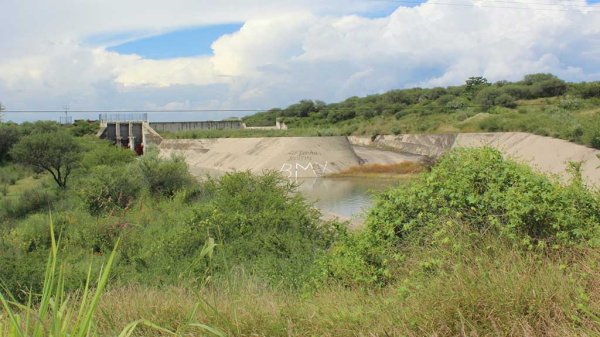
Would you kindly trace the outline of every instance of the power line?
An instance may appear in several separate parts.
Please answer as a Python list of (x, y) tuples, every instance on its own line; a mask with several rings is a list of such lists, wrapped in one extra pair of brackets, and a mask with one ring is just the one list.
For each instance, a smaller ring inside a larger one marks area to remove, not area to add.
[[(68, 112), (71, 113), (161, 113), (194, 112), (252, 112), (265, 111), (270, 109), (177, 109), (173, 110), (169, 109), (147, 110), (83, 110), (75, 110), (69, 109)], [(6, 110), (3, 112), (12, 113), (64, 113), (66, 110), (49, 110), (41, 109), (43, 110), (29, 109), (24, 109), (20, 110)]]
[[(182, 109), (174, 110), (97, 110), (69, 110), (70, 113), (166, 113), (189, 112), (266, 112), (274, 108), (267, 109), (190, 109), (186, 110)], [(64, 113), (64, 110), (5, 110), (6, 113)], [(334, 110), (339, 111), (350, 110), (354, 111), (367, 109), (372, 107), (361, 106), (357, 107), (343, 107), (329, 106), (321, 109), (322, 110)], [(411, 108), (422, 109), (451, 109), (445, 106), (422, 106), (408, 105), (400, 109), (407, 109)], [(530, 103), (518, 104), (517, 107), (530, 106), (545, 106), (559, 104), (558, 103)], [(467, 105), (462, 105), (462, 108), (481, 108), (486, 106), (477, 104), (469, 104)], [(385, 108), (387, 107), (375, 107), (371, 109)], [(334, 104), (343, 104), (343, 102), (339, 103), (331, 103)], [(285, 108), (280, 109), (285, 111)]]
[(542, 2), (526, 2), (511, 0), (486, 0), (490, 2), (505, 3), (512, 4), (527, 5), (531, 5), (554, 6), (563, 6), (571, 8), (587, 8), (594, 7), (587, 4), (583, 5), (578, 3), (571, 2), (567, 0), (558, 0), (563, 2), (562, 3)]
[[(509, 4), (520, 5), (524, 6), (503, 6), (489, 5), (484, 2), (472, 3), (443, 2), (433, 1), (426, 2), (406, 0), (371, 0), (374, 2), (385, 2), (396, 3), (406, 5), (433, 6), (432, 5), (444, 6), (465, 7), (483, 8), (502, 9), (531, 10), (529, 11), (571, 11), (578, 10), (587, 13), (600, 13), (594, 5), (566, 4), (549, 4), (520, 2), (507, 0), (505, 1), (499, 0), (496, 2), (501, 2)], [(554, 8), (557, 6), (560, 6), (564, 8)], [(535, 7), (530, 7), (529, 5), (537, 6)], [(553, 6), (551, 7), (543, 7), (545, 6)]]

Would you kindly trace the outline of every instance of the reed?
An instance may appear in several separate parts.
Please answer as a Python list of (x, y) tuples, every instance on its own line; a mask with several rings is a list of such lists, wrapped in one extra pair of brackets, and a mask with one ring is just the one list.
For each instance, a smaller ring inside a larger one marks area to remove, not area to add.
[(333, 177), (362, 176), (388, 176), (409, 175), (421, 173), (427, 169), (422, 163), (406, 161), (404, 162), (389, 164), (368, 164), (350, 167), (345, 170), (329, 175)]

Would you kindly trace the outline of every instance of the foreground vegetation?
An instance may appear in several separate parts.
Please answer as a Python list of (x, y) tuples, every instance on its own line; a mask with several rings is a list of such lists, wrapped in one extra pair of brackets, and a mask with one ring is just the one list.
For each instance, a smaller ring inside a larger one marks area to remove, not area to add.
[[(7, 304), (0, 311), (0, 335), (17, 336), (13, 315), (33, 318), (47, 311), (46, 320), (40, 316), (40, 331), (49, 331), (53, 316), (66, 326), (83, 312), (77, 303), (88, 303), (85, 289), (97, 289), (102, 296), (89, 322), (98, 336), (132, 335), (137, 336), (183, 335), (342, 336), (367, 335), (396, 336), (524, 336), (592, 336), (600, 334), (600, 196), (582, 185), (576, 164), (572, 165), (573, 180), (567, 186), (535, 173), (529, 168), (505, 160), (493, 149), (452, 151), (413, 181), (381, 194), (367, 217), (365, 230), (349, 233), (341, 223), (320, 221), (320, 213), (295, 192), (295, 186), (274, 173), (257, 176), (242, 171), (200, 183), (190, 176), (182, 159), (160, 158), (152, 150), (141, 158), (102, 141), (40, 124), (27, 126), (36, 132), (20, 129), (3, 156), (0, 177), (8, 192), (0, 195), (0, 278), (3, 297), (25, 305)], [(64, 186), (22, 156), (20, 144), (30, 144), (32, 139), (54, 136), (56, 132), (76, 143), (68, 158), (72, 159), (70, 179)], [(114, 252), (110, 279), (101, 267)], [(53, 271), (60, 281), (58, 289), (47, 282)], [(56, 269), (48, 274), (48, 256), (55, 258)], [(60, 303), (68, 296), (70, 305), (46, 305)], [(51, 213), (55, 231), (48, 225)]]

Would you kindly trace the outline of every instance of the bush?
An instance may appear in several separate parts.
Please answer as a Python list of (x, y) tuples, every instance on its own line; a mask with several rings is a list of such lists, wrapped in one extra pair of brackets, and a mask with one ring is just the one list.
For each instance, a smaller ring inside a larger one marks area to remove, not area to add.
[(160, 159), (157, 150), (148, 149), (145, 155), (137, 162), (137, 166), (143, 178), (151, 193), (156, 196), (165, 196), (169, 197), (174, 195), (178, 191), (186, 187), (196, 184), (195, 180), (188, 171), (187, 165), (182, 157), (174, 156), (168, 159)]
[(600, 97), (600, 82), (584, 82), (580, 83), (572, 84), (572, 87), (575, 94), (585, 99), (591, 98), (595, 98)]
[(567, 97), (560, 100), (559, 106), (564, 109), (569, 110), (576, 110), (582, 107), (582, 101), (579, 99), (571, 97)]
[(502, 90), (496, 87), (487, 87), (479, 91), (475, 99), (477, 103), (481, 105), (482, 109), (487, 110), (494, 106), (500, 106), (510, 108), (516, 108), (516, 99)]
[(600, 201), (597, 195), (583, 187), (580, 179), (575, 178), (572, 184), (564, 186), (534, 172), (529, 168), (504, 159), (499, 151), (490, 148), (455, 150), (444, 156), (431, 172), (426, 174), (409, 186), (391, 190), (379, 196), (367, 219), (367, 230), (359, 235), (347, 237), (333, 252), (333, 257), (329, 263), (329, 271), (343, 279), (351, 278), (352, 274), (358, 274), (356, 282), (385, 282), (391, 278), (390, 268), (399, 247), (403, 246), (409, 238), (411, 242), (422, 239), (414, 236), (416, 232), (435, 232), (436, 228), (449, 221), (462, 223), (474, 233), (495, 233), (512, 242), (517, 247), (528, 249), (585, 244), (593, 246), (600, 246)]
[(448, 109), (457, 110), (462, 109), (467, 107), (471, 104), (470, 103), (466, 98), (462, 97), (458, 97), (447, 103), (446, 106)]
[(494, 104), (500, 106), (513, 109), (516, 108), (517, 104), (515, 98), (510, 95), (506, 93), (502, 93), (494, 100)]
[(600, 149), (600, 134), (595, 134), (591, 140), (591, 146), (596, 149)]
[(70, 127), (71, 133), (75, 136), (80, 137), (88, 135), (95, 135), (98, 131), (100, 127), (98, 121), (82, 120), (76, 120)]
[[(535, 173), (529, 168), (504, 159), (499, 151), (488, 148), (454, 151), (442, 159), (432, 172), (408, 189), (397, 189), (381, 196), (369, 218), (369, 223), (378, 226), (384, 224), (394, 227), (396, 235), (400, 238), (407, 232), (445, 217), (458, 218), (473, 227), (483, 230), (494, 228), (504, 235), (515, 238), (523, 238), (530, 242), (549, 242), (559, 244), (569, 244), (594, 239), (600, 225), (600, 206), (597, 196), (583, 187), (576, 184), (565, 187), (545, 177)], [(410, 195), (418, 192), (419, 198)]]
[(15, 185), (17, 181), (25, 177), (31, 173), (31, 171), (20, 165), (14, 164), (12, 165), (0, 166), (0, 184)]
[(532, 98), (551, 97), (560, 96), (566, 93), (567, 89), (567, 86), (565, 82), (557, 78), (552, 78), (554, 79), (550, 79), (536, 83), (531, 88), (531, 92)]
[(9, 159), (9, 152), (13, 145), (18, 142), (21, 136), (21, 132), (16, 124), (10, 124), (0, 123), (0, 164), (8, 159)]
[(23, 192), (17, 199), (7, 198), (2, 199), (2, 212), (0, 212), (0, 218), (5, 217), (14, 218), (12, 219), (21, 218), (32, 213), (42, 210), (48, 211), (56, 200), (57, 199), (57, 195), (51, 191), (44, 189), (31, 189)]
[(126, 209), (131, 206), (134, 201), (139, 195), (144, 185), (144, 180), (138, 170), (131, 167), (122, 165), (114, 167), (108, 166), (99, 166), (94, 168), (86, 177), (85, 181), (80, 184), (79, 193), (83, 200), (90, 214), (98, 216), (106, 212)]
[(95, 139), (91, 141), (86, 142), (86, 151), (82, 158), (82, 165), (88, 169), (101, 165), (112, 166), (120, 166), (131, 162), (136, 158), (136, 154), (132, 150), (116, 146), (108, 141)]
[(275, 284), (283, 283), (289, 286), (300, 286), (309, 275), (314, 266), (314, 262), (334, 240), (336, 229), (330, 224), (320, 224), (319, 212), (306, 203), (300, 195), (295, 193), (295, 185), (273, 172), (257, 177), (248, 172), (229, 173), (217, 180), (210, 180), (206, 187), (211, 200), (198, 209), (192, 221), (191, 234), (181, 236), (178, 247), (173, 247), (168, 250), (182, 256), (198, 250), (209, 237), (213, 237), (220, 246), (223, 262), (217, 268), (224, 270), (237, 266), (242, 266)]

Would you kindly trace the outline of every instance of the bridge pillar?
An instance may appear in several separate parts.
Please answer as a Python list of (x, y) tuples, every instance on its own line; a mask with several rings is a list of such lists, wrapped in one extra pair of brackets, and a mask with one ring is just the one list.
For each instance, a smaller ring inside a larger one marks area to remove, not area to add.
[(133, 151), (135, 151), (135, 137), (133, 131), (133, 123), (131, 122), (129, 122), (129, 148)]
[(120, 124), (119, 122), (115, 122), (115, 133), (116, 143), (117, 145), (122, 146), (121, 140), (122, 140), (120, 129)]

